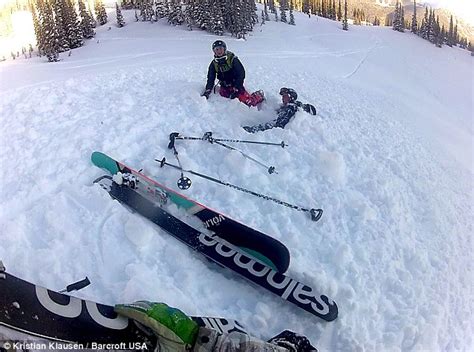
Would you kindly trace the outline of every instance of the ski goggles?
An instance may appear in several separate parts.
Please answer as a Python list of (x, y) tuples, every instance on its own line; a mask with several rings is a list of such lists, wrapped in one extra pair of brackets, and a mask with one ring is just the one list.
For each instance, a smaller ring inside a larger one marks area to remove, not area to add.
[(215, 46), (217, 47), (213, 48), (214, 53), (216, 53), (216, 51), (220, 49), (224, 49), (224, 53), (226, 51), (226, 47), (222, 46)]

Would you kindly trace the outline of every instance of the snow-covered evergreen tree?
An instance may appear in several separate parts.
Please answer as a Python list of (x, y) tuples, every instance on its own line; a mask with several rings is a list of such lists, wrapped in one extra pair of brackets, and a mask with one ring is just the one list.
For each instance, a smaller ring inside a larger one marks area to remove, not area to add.
[(399, 31), (403, 33), (406, 27), (404, 12), (404, 9), (402, 1), (400, 4), (400, 27)]
[(447, 36), (447, 45), (451, 47), (454, 45), (454, 27), (453, 16), (451, 15), (450, 19), (448, 35)]
[(287, 0), (280, 0), (280, 21), (286, 23), (287, 23), (286, 10), (287, 12)]
[(225, 24), (223, 12), (223, 8), (221, 5), (222, 1), (218, 0), (211, 0), (211, 7), (209, 24), (209, 28), (208, 30), (212, 33), (218, 35), (223, 35), (225, 27)]
[(343, 30), (348, 30), (348, 26), (347, 13), (347, 0), (344, 0), (344, 9), (343, 22), (342, 20), (343, 24)]
[(38, 54), (39, 56), (43, 55), (44, 49), (43, 51), (44, 43), (43, 32), (41, 26), (41, 21), (39, 17), (37, 9), (37, 5), (36, 5), (32, 3), (30, 5), (30, 9), (32, 14), (34, 29), (36, 41), (36, 43), (38, 50)]
[(54, 18), (59, 41), (59, 51), (62, 52), (70, 50), (68, 39), (66, 35), (66, 31), (65, 28), (67, 25), (65, 18), (64, 11), (64, 7), (65, 3), (61, 0), (53, 0), (52, 4), (54, 11)]
[(268, 0), (268, 6), (271, 13), (276, 13), (276, 10), (274, 0)]
[(117, 2), (116, 4), (116, 16), (117, 26), (120, 28), (124, 26), (125, 24), (125, 22), (120, 8), (119, 7)]
[(88, 15), (89, 13), (90, 24), (92, 28), (96, 28), (97, 26), (97, 22), (94, 17), (91, 9), (90, 5), (88, 5)]
[(155, 14), (158, 20), (159, 19), (167, 17), (168, 17), (169, 13), (169, 10), (168, 5), (166, 0), (161, 0), (163, 1), (157, 1), (155, 4)]
[(99, 24), (99, 25), (103, 25), (107, 23), (108, 20), (107, 15), (104, 4), (103, 4), (102, 0), (95, 0), (95, 12), (97, 20)]
[(417, 15), (416, 10), (416, 0), (414, 0), (413, 14), (411, 24), (411, 32), (416, 34), (418, 31)]
[(184, 14), (181, 3), (181, 0), (173, 0), (169, 3), (170, 11), (168, 15), (168, 22), (173, 25), (180, 25), (185, 22), (184, 21)]
[(69, 45), (71, 49), (77, 48), (83, 45), (84, 41), (83, 40), (84, 36), (79, 19), (77, 14), (76, 9), (72, 0), (63, 0), (63, 17), (65, 29), (66, 34)]
[(38, 0), (38, 9), (40, 14), (41, 22), (41, 29), (44, 42), (43, 43), (43, 53), (47, 57), (49, 62), (54, 62), (59, 61), (59, 53), (60, 49), (59, 44), (59, 39), (56, 25), (54, 19), (54, 15), (53, 10), (49, 1), (45, 0)]
[(96, 21), (91, 18), (90, 12), (86, 9), (86, 4), (85, 6), (84, 0), (78, 0), (79, 10), (81, 19), (80, 23), (80, 27), (82, 31), (84, 38), (89, 39), (93, 38), (95, 35), (95, 31), (94, 31), (92, 23)]
[(293, 0), (289, 0), (289, 18), (290, 16), (289, 24), (291, 25), (295, 25), (295, 20), (293, 12)]

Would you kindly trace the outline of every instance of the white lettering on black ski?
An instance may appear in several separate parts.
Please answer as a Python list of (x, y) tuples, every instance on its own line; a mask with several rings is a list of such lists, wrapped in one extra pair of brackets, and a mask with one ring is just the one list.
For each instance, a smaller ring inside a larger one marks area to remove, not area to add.
[(208, 228), (218, 226), (222, 223), (221, 222), (225, 221), (227, 219), (221, 214), (219, 214), (215, 216), (214, 217), (207, 220), (204, 223), (207, 229)]
[(97, 303), (89, 301), (85, 301), (88, 313), (94, 321), (101, 325), (110, 329), (114, 329), (119, 330), (125, 329), (128, 325), (128, 319), (122, 316), (117, 315), (115, 318), (110, 318), (105, 316), (99, 311)]
[(71, 296), (69, 303), (65, 304), (59, 304), (53, 301), (49, 295), (49, 291), (43, 287), (35, 286), (35, 292), (39, 302), (44, 308), (53, 313), (60, 316), (68, 318), (74, 318), (78, 317), (81, 313), (82, 309), (82, 304), (80, 299)]
[[(232, 269), (253, 282), (267, 289), (281, 297), (297, 305), (307, 311), (315, 315), (328, 320), (333, 320), (337, 315), (337, 309), (335, 303), (325, 296), (317, 294), (312, 288), (297, 281), (283, 274), (279, 273), (249, 257), (245, 254), (235, 249), (224, 240), (216, 236), (211, 237), (201, 233), (199, 239), (201, 243), (219, 255), (220, 259), (213, 256), (211, 252), (203, 248), (202, 251), (208, 256), (227, 267)], [(225, 252), (222, 248), (226, 248)], [(232, 258), (232, 262), (228, 261)], [(237, 267), (233, 266), (233, 262)]]
[(202, 233), (178, 219), (132, 189), (113, 184), (110, 193), (115, 198), (126, 204), (192, 248), (199, 251), (204, 255), (216, 262), (230, 269), (251, 281), (316, 316), (328, 321), (336, 320), (338, 313), (337, 304), (324, 295), (319, 295), (310, 287), (290, 278), (286, 281), (287, 276), (274, 270), (246, 254), (220, 237), (216, 236), (209, 236)]
[[(71, 296), (68, 304), (58, 304), (52, 300), (49, 294), (49, 290), (39, 286), (35, 286), (35, 292), (39, 302), (45, 309), (59, 316), (67, 318), (76, 318), (80, 316), (83, 309), (82, 304), (82, 300)], [(128, 319), (118, 315), (114, 318), (110, 318), (105, 316), (98, 310), (97, 303), (89, 301), (85, 301), (86, 310), (91, 319), (101, 326), (111, 329), (120, 330), (125, 329), (128, 325)]]

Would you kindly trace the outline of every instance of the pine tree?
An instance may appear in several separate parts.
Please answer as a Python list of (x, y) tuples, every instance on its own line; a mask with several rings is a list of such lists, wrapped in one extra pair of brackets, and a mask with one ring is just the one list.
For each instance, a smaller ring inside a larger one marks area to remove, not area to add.
[(280, 0), (280, 21), (286, 23), (287, 23), (286, 10), (286, 4), (287, 0)]
[(116, 4), (116, 16), (117, 26), (120, 28), (124, 26), (125, 24), (125, 22), (120, 8), (119, 7), (117, 2)]
[(268, 0), (268, 5), (271, 13), (276, 13), (275, 5), (274, 0)]
[[(194, 17), (197, 25), (199, 28), (205, 30), (209, 28), (210, 17), (211, 17), (208, 0), (202, 0), (204, 1), (200, 1), (197, 3), (196, 12), (196, 17)], [(229, 24), (225, 14), (224, 20), (225, 22), (225, 26), (229, 31)]]
[(80, 23), (80, 27), (82, 31), (83, 35), (84, 38), (89, 39), (93, 38), (95, 36), (95, 32), (92, 25), (93, 19), (91, 19), (90, 13), (87, 11), (86, 6), (84, 2), (84, 0), (78, 0), (79, 10), (81, 19)]
[(41, 0), (42, 1), (38, 1), (39, 5), (39, 9), (41, 21), (41, 30), (43, 33), (44, 42), (43, 45), (43, 51), (47, 58), (49, 62), (55, 62), (59, 61), (59, 41), (58, 34), (56, 30), (56, 25), (54, 21), (54, 16), (52, 8), (49, 2)]
[(347, 0), (344, 0), (344, 9), (343, 22), (342, 20), (343, 24), (343, 30), (348, 30), (347, 12)]
[(471, 42), (470, 41), (468, 45), (468, 49), (471, 53), (471, 56), (474, 56), (474, 44)]
[(267, 2), (268, 1), (264, 0), (264, 16), (265, 14), (264, 19), (266, 21), (270, 21), (270, 20), (267, 8)]
[(106, 11), (103, 3), (102, 0), (95, 0), (95, 12), (97, 20), (99, 24), (99, 25), (103, 25), (107, 23), (108, 20)]
[(453, 45), (455, 45), (455, 47), (458, 43), (459, 42), (458, 27), (457, 22), (454, 28), (454, 41)]
[(412, 33), (415, 33), (415, 35), (418, 31), (417, 17), (416, 12), (416, 0), (414, 0), (413, 15), (412, 17), (411, 28)]
[[(173, 25), (180, 25), (185, 22), (184, 21), (184, 15), (180, 0), (172, 0), (174, 1), (170, 3), (170, 11), (168, 15), (168, 22)], [(211, 12), (213, 8), (213, 6), (212, 5), (211, 8)]]
[[(160, 1), (155, 4), (155, 12), (157, 19), (168, 17), (169, 13), (169, 9), (167, 5), (164, 1)], [(191, 11), (193, 11), (197, 5), (194, 1), (191, 6)]]
[(338, 0), (338, 5), (337, 16), (337, 20), (341, 20), (342, 19), (342, 15), (341, 0)]
[(293, 0), (290, 0), (289, 11), (289, 15), (290, 19), (289, 24), (291, 25), (295, 25), (295, 20), (293, 12)]
[(399, 4), (398, 0), (397, 0), (395, 8), (395, 12), (394, 12), (392, 29), (398, 31), (400, 26), (400, 19)]
[[(188, 0), (187, 5), (184, 11), (184, 18), (186, 25), (190, 31), (191, 30), (192, 30), (195, 25), (196, 27), (196, 23), (194, 15), (196, 12), (196, 7), (197, 5), (195, 0)], [(157, 9), (158, 3), (156, 3), (155, 6), (155, 12), (158, 20), (158, 13)]]
[(399, 30), (400, 32), (404, 32), (406, 25), (405, 23), (404, 8), (402, 3), (400, 3), (400, 25)]
[(434, 34), (435, 28), (435, 19), (434, 10), (432, 9), (431, 8), (428, 20), (427, 32), (428, 40), (433, 43), (435, 43), (435, 32)]
[(30, 3), (30, 9), (32, 14), (34, 29), (37, 46), (38, 50), (38, 53), (40, 56), (44, 53), (43, 48), (44, 44), (43, 33), (41, 29), (41, 23), (39, 18), (38, 17), (37, 11), (35, 5), (32, 3)]
[(214, 0), (213, 2), (213, 6), (211, 6), (211, 10), (210, 15), (211, 13), (210, 21), (209, 25), (210, 25), (209, 31), (214, 34), (219, 35), (223, 35), (225, 27), (224, 26), (224, 19), (222, 9), (218, 0)]
[(83, 31), (74, 5), (72, 0), (63, 0), (64, 7), (63, 11), (64, 15), (64, 20), (65, 30), (70, 49), (78, 48), (84, 44), (83, 40), (84, 36)]
[[(89, 4), (88, 7), (88, 12), (90, 21), (90, 25), (92, 28), (96, 28), (97, 27), (97, 23), (93, 15)], [(94, 34), (95, 36), (95, 31)]]
[(63, 4), (65, 3), (61, 0), (53, 0), (54, 19), (55, 23), (59, 41), (59, 51), (62, 52), (70, 50), (69, 43), (67, 38), (65, 29), (67, 25), (65, 18), (64, 9)]
[(303, 0), (302, 3), (302, 12), (309, 15), (310, 13), (310, 7), (309, 0)]

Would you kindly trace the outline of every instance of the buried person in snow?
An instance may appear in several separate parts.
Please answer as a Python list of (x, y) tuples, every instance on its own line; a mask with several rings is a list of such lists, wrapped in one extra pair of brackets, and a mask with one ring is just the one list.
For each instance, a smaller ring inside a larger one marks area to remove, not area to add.
[(246, 131), (250, 133), (254, 133), (259, 131), (263, 131), (277, 127), (278, 128), (284, 128), (293, 118), (298, 110), (299, 107), (303, 108), (304, 111), (312, 115), (316, 115), (316, 110), (314, 106), (310, 104), (304, 104), (297, 100), (298, 96), (295, 90), (291, 88), (286, 88), (284, 87), (280, 89), (280, 94), (282, 98), (282, 103), (278, 109), (276, 110), (277, 114), (277, 118), (271, 121), (264, 123), (259, 124), (252, 126), (242, 126)]

